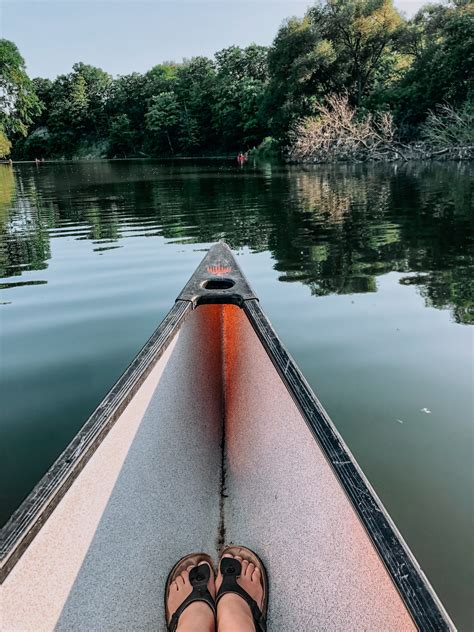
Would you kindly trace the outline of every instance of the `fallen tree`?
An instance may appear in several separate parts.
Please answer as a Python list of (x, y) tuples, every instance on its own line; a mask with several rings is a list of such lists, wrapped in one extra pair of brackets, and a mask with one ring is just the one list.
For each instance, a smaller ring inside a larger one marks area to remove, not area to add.
[(351, 162), (408, 160), (421, 159), (472, 159), (474, 155), (474, 146), (472, 105), (468, 104), (458, 113), (449, 105), (440, 106), (435, 112), (431, 112), (423, 128), (423, 141), (407, 145), (397, 140), (392, 115), (388, 112), (369, 113), (361, 115), (350, 105), (346, 95), (330, 95), (325, 102), (316, 106), (317, 115), (300, 119), (291, 131), (287, 157), (290, 161), (319, 163), (344, 161)]

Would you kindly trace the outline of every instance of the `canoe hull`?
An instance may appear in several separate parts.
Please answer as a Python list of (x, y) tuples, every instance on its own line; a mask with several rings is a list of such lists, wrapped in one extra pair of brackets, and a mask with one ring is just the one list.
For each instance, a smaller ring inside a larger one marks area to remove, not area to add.
[[(38, 616), (44, 629), (163, 629), (160, 593), (168, 570), (181, 555), (197, 549), (217, 554), (224, 544), (241, 543), (256, 549), (269, 567), (272, 589), (270, 629), (283, 632), (291, 629), (438, 630), (454, 629), (439, 600), (364, 475), (273, 329), (227, 248), (221, 245), (207, 256), (165, 320), (57, 463), (6, 527), (8, 542), (3, 570), (8, 604), (7, 620), (13, 629), (38, 629)], [(224, 276), (238, 284), (240, 295), (229, 287), (225, 301), (217, 288), (205, 289), (206, 279)]]

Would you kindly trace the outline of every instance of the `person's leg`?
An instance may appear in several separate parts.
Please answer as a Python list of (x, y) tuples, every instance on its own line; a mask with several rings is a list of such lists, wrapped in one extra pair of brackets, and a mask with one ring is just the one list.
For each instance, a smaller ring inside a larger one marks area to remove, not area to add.
[[(214, 614), (208, 604), (201, 602), (195, 602), (186, 607), (179, 618), (177, 632), (215, 632), (215, 619)], [(189, 578), (189, 573), (193, 567), (192, 565), (180, 573), (170, 585), (167, 601), (167, 608), (169, 613), (174, 613), (192, 591), (192, 587)], [(214, 599), (216, 593), (213, 570), (208, 585), (208, 590)]]
[[(249, 605), (245, 602), (243, 598), (236, 594), (224, 594), (220, 599), (217, 606), (217, 626), (218, 632), (255, 632), (255, 627)], [(242, 571), (240, 577), (238, 577), (237, 582), (256, 602), (260, 609), (262, 608), (263, 597), (264, 593), (261, 572), (256, 566), (236, 554), (235, 559), (239, 560), (242, 566)], [(218, 590), (222, 582), (222, 576), (219, 569), (218, 575), (216, 581), (216, 589)], [(235, 557), (227, 554), (223, 557)]]

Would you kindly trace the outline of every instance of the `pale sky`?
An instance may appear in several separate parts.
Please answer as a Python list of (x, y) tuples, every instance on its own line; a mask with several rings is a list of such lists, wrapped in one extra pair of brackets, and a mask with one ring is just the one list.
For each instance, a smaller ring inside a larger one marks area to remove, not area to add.
[[(216, 51), (233, 44), (245, 46), (253, 42), (269, 46), (284, 19), (293, 15), (302, 16), (313, 2), (297, 0), (60, 0), (0, 0), (0, 37), (14, 41), (25, 59), (29, 77), (43, 76), (51, 78), (70, 71), (74, 63), (80, 61), (100, 67), (113, 75), (126, 74), (136, 71), (144, 72), (164, 60), (177, 61), (199, 55), (212, 56)], [(395, 6), (408, 17), (414, 14), (427, 0), (394, 0)]]

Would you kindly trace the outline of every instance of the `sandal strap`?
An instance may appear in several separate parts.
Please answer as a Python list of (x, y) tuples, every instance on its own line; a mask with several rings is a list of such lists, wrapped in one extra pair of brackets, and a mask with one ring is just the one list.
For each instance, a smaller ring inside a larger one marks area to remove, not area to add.
[(174, 612), (168, 625), (168, 632), (176, 632), (179, 619), (184, 610), (192, 603), (197, 602), (204, 602), (208, 604), (215, 617), (216, 611), (216, 605), (207, 587), (210, 577), (210, 569), (208, 564), (200, 564), (192, 569), (189, 574), (189, 579), (193, 590), (188, 596)]
[(252, 614), (256, 630), (256, 632), (266, 632), (266, 621), (265, 617), (258, 606), (256, 602), (236, 581), (241, 574), (242, 569), (241, 564), (238, 559), (225, 557), (221, 559), (220, 568), (223, 580), (216, 597), (216, 605), (222, 597), (226, 594), (232, 593), (237, 594), (244, 599), (249, 606)]

